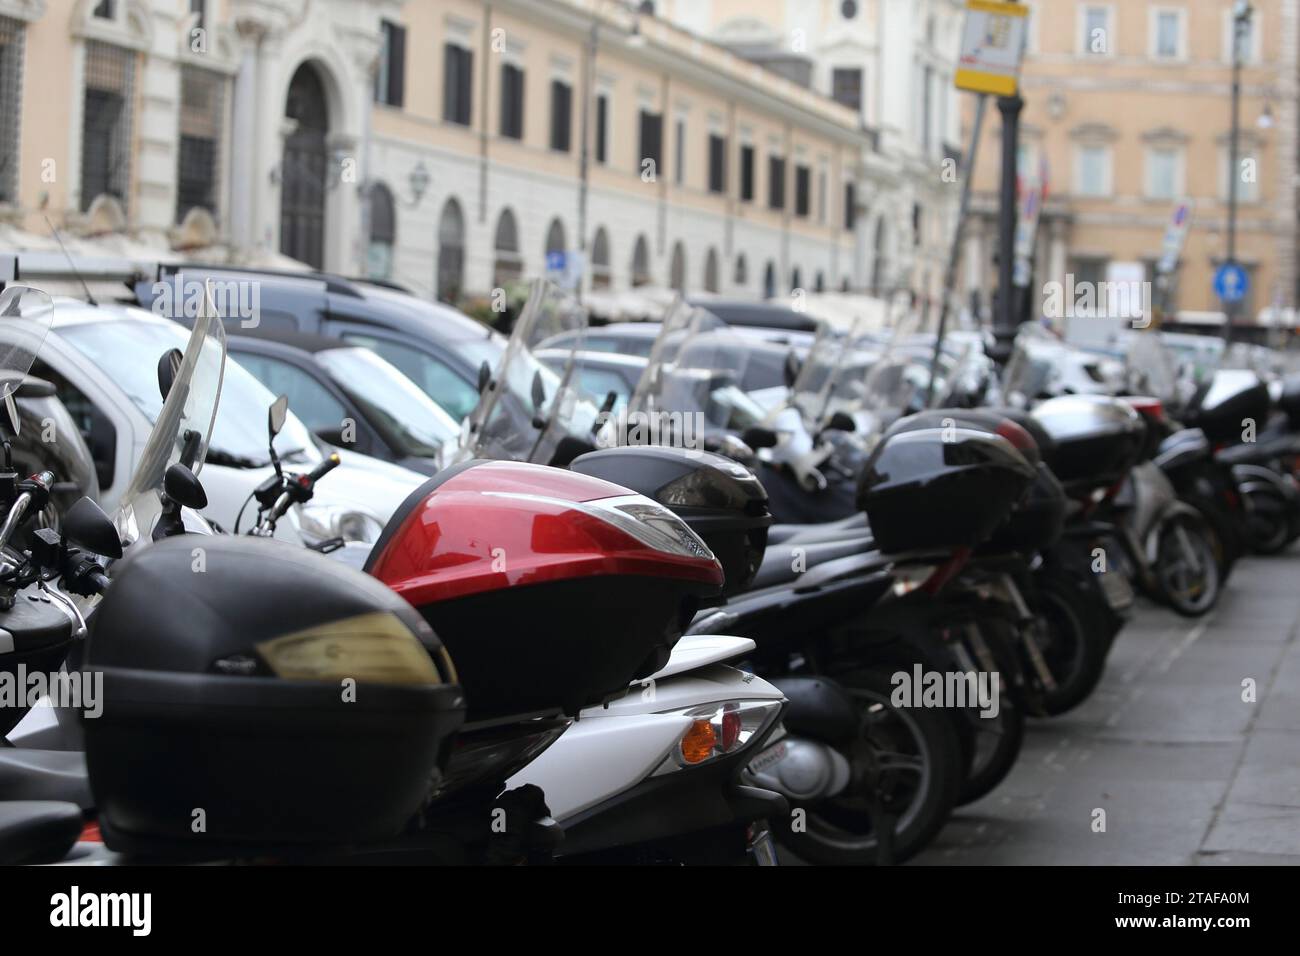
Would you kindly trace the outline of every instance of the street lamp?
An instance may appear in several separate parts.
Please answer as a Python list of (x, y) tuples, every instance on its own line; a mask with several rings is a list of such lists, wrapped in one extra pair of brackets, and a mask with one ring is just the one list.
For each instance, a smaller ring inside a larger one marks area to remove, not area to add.
[[(1250, 25), (1255, 10), (1249, 0), (1236, 0), (1232, 12), (1233, 26), (1231, 116), (1230, 160), (1229, 165), (1229, 207), (1227, 235), (1226, 266), (1236, 268), (1236, 225), (1238, 204), (1240, 112), (1242, 57), (1242, 44), (1246, 30)], [(1237, 301), (1224, 302), (1225, 310), (1224, 346), (1231, 342), (1234, 320), (1237, 309)]]

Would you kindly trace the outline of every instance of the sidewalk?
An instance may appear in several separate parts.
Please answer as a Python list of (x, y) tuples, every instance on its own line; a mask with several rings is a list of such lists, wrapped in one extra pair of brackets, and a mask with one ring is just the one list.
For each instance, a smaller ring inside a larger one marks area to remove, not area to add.
[[(1204, 620), (1188, 620), (1144, 602), (1116, 642), (1101, 686), (1085, 704), (1063, 717), (1033, 721), (1016, 769), (991, 795), (960, 810), (916, 864), (1166, 864), (1170, 865), (1300, 864), (1300, 552), (1272, 558), (1247, 558), (1236, 568), (1219, 607)], [(1257, 702), (1242, 702), (1244, 679), (1256, 680)], [(1095, 810), (1105, 810), (1105, 832), (1093, 832)]]

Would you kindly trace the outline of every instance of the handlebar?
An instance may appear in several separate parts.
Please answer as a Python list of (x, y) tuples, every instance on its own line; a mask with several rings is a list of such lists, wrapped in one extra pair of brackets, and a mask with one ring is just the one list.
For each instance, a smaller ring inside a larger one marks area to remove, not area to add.
[(269, 480), (258, 493), (261, 502), (268, 500), (260, 496), (264, 493), (275, 494), (274, 502), (260, 514), (259, 520), (250, 533), (257, 535), (269, 536), (274, 533), (276, 524), (294, 503), (305, 503), (313, 497), (315, 484), (342, 462), (338, 453), (332, 453), (324, 459), (311, 471), (304, 474), (276, 476)]
[(332, 453), (327, 457), (314, 469), (306, 476), (310, 483), (314, 484), (335, 468), (341, 463), (340, 456), (336, 453)]

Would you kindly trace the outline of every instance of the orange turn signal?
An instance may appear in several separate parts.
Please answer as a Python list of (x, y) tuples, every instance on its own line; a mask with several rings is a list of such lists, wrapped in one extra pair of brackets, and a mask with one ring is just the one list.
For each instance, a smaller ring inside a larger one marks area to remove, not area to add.
[(713, 754), (717, 741), (716, 733), (709, 719), (695, 719), (681, 740), (680, 747), (683, 761), (688, 764), (697, 764), (707, 759)]

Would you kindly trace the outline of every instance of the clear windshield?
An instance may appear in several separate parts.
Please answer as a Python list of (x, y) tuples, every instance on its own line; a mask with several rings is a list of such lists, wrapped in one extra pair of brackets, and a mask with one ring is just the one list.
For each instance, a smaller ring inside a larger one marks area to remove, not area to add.
[(1059, 352), (1059, 342), (1053, 335), (1039, 325), (1028, 323), (1021, 327), (1015, 339), (1012, 352), (1003, 371), (1002, 389), (1008, 401), (1021, 407), (1027, 407), (1039, 398), (1050, 393), (1054, 368), (1054, 353)]
[[(213, 305), (210, 288), (205, 287), (204, 307), (200, 309), (165, 401), (161, 399), (157, 383), (157, 362), (175, 343), (164, 344), (161, 350), (138, 350), (120, 342), (117, 347), (128, 354), (126, 365), (148, 367), (154, 376), (154, 394), (159, 395), (157, 415), (134, 474), (121, 501), (115, 523), (124, 542), (133, 543), (154, 524), (161, 509), (161, 491), (165, 470), (185, 456), (196, 473), (201, 470), (216, 414), (225, 369), (226, 341), (223, 325)], [(115, 377), (138, 404), (143, 400), (144, 384), (138, 375), (125, 381)], [(105, 330), (120, 323), (86, 323), (68, 331)], [(157, 323), (156, 328), (173, 328)]]
[(5, 334), (0, 340), (0, 397), (3, 401), (4, 431), (11, 432), (18, 415), (14, 401), (17, 390), (30, 370), (53, 322), (54, 306), (51, 297), (42, 290), (23, 285), (9, 285), (0, 294), (0, 321), (5, 322)]
[(800, 368), (791, 389), (790, 403), (800, 412), (811, 433), (818, 432), (833, 413), (856, 401), (853, 386), (853, 363), (856, 357), (852, 344), (860, 338), (863, 321), (859, 316), (853, 324), (847, 336), (834, 331), (825, 323), (820, 324), (814, 342)]
[(454, 445), (458, 439), (459, 426), (448, 414), (403, 374), (373, 351), (361, 348), (338, 348), (318, 352), (316, 357), (339, 385), (363, 410), (367, 419), (372, 422), (385, 438), (410, 456), (436, 458), (443, 444)]
[(1146, 331), (1132, 335), (1125, 356), (1125, 385), (1130, 394), (1158, 396), (1165, 403), (1175, 403), (1179, 396), (1179, 364), (1176, 356), (1172, 354), (1159, 333), (1154, 331)]
[(852, 353), (845, 361), (845, 371), (841, 374), (842, 411), (855, 417), (860, 440), (869, 443), (894, 421), (923, 399), (929, 364), (922, 366), (904, 347), (914, 336), (920, 318), (912, 311), (894, 312), (890, 325), (886, 329), (859, 336), (851, 345)]
[[(457, 459), (486, 458), (548, 463), (565, 435), (589, 438), (599, 412), (595, 404), (580, 389), (577, 371), (588, 316), (573, 298), (548, 281), (535, 279), (528, 298), (489, 382), (462, 430)], [(533, 352), (544, 341), (568, 333), (564, 340), (572, 349), (570, 358), (557, 373), (539, 362)]]

